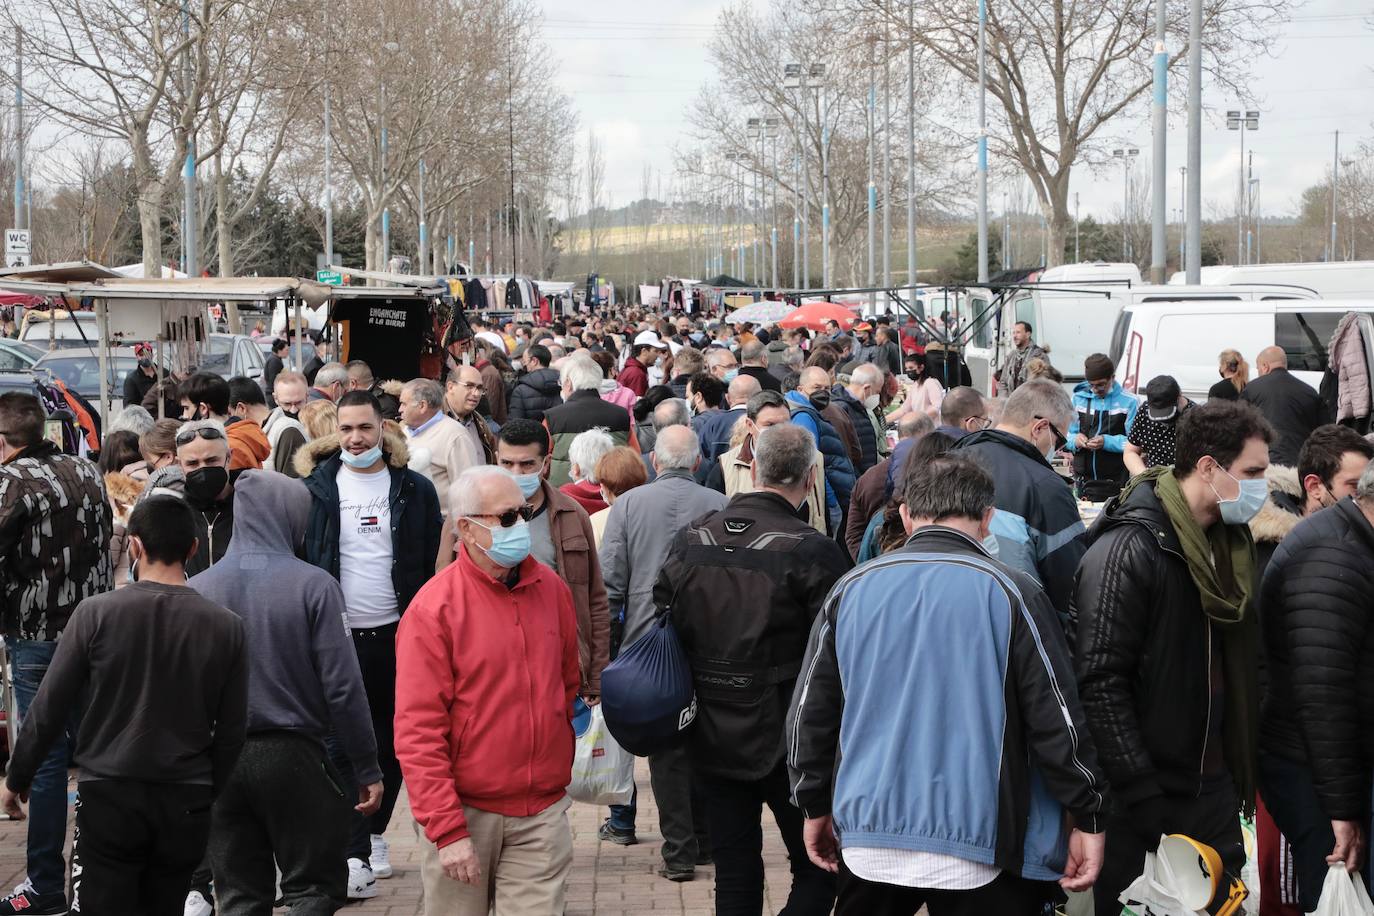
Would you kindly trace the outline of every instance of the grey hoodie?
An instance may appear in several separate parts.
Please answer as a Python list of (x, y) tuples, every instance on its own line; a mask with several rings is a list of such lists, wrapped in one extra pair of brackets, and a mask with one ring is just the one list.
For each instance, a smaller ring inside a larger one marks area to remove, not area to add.
[(381, 781), (369, 708), (354, 647), (344, 624), (345, 602), (338, 582), (326, 572), (295, 557), (297, 548), (303, 543), (311, 499), (303, 483), (272, 471), (248, 470), (236, 480), (233, 538), (223, 559), (187, 583), (206, 598), (232, 610), (244, 620), (249, 666), (248, 735), (271, 730), (295, 731), (322, 742), (332, 726), (363, 785)]

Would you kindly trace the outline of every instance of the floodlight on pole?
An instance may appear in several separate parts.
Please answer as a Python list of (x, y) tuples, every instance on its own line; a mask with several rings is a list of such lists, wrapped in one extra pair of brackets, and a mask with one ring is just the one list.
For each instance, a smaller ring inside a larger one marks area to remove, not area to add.
[(1139, 148), (1126, 148), (1113, 150), (1113, 157), (1121, 160), (1123, 167), (1123, 209), (1121, 225), (1122, 245), (1122, 255), (1123, 261), (1131, 260), (1128, 242), (1127, 227), (1129, 212), (1129, 178), (1132, 161), (1139, 155)]
[(1259, 124), (1260, 112), (1255, 110), (1228, 110), (1226, 114), (1227, 129), (1238, 132), (1240, 136), (1240, 152), (1237, 218), (1237, 265), (1245, 263), (1245, 209), (1244, 202), (1246, 194), (1245, 177), (1245, 132), (1258, 130)]

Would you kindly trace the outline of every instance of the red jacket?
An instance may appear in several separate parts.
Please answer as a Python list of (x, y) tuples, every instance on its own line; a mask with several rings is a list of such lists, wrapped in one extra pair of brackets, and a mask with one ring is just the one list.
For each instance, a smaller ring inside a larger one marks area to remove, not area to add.
[(568, 496), (575, 501), (586, 511), (589, 516), (607, 508), (607, 504), (603, 500), (599, 485), (584, 481), (579, 482), (570, 482), (559, 488), (560, 492)]
[(646, 367), (634, 357), (628, 357), (616, 380), (620, 385), (630, 390), (638, 397), (643, 397), (648, 387), (648, 377)]
[(574, 740), (571, 722), (572, 704), (580, 683), (577, 624), (570, 590), (552, 570), (529, 557), (519, 567), (519, 580), (511, 589), (474, 565), (463, 546), (456, 559), (422, 588), (403, 615), (397, 636), (395, 744), (414, 815), (430, 841), (440, 848), (469, 836), (463, 805), (520, 818), (540, 813), (563, 797), (571, 776)]

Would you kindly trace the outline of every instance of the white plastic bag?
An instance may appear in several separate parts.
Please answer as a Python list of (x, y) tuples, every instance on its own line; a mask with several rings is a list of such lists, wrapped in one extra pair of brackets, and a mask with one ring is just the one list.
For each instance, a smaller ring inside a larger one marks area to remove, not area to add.
[(576, 741), (571, 781), (567, 789), (568, 795), (575, 801), (600, 806), (629, 804), (635, 789), (634, 774), (635, 758), (621, 747), (611, 735), (605, 724), (601, 709), (598, 705), (591, 708), (591, 718), (586, 730)]
[(1153, 852), (1147, 852), (1142, 873), (1120, 894), (1119, 901), (1124, 904), (1123, 916), (1143, 916), (1148, 913), (1157, 916), (1191, 916), (1198, 911), (1187, 909), (1177, 896), (1176, 881), (1167, 861)]
[(1313, 916), (1374, 916), (1374, 906), (1360, 873), (1349, 874), (1342, 862), (1330, 866), (1324, 882), (1319, 902)]

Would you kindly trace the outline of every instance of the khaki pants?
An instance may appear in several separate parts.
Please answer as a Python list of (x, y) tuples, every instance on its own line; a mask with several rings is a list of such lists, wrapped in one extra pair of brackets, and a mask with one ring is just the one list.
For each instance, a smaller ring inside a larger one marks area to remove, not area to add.
[(464, 812), (482, 875), (477, 887), (448, 878), (441, 867), (438, 849), (424, 837), (422, 828), (415, 824), (420, 846), (425, 916), (487, 916), (493, 905), (496, 916), (563, 916), (567, 877), (573, 860), (573, 842), (567, 815), (572, 800), (566, 797), (540, 813), (527, 817), (509, 817), (464, 806)]

